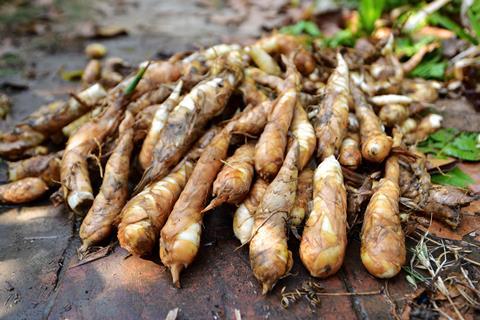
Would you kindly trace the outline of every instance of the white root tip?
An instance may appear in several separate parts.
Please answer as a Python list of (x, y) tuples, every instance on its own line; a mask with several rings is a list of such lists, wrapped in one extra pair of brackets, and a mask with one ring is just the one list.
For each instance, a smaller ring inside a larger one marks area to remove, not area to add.
[(83, 241), (82, 245), (78, 249), (77, 251), (79, 260), (83, 260), (83, 259), (86, 255), (87, 254), (90, 247), (90, 243)]
[(323, 160), (320, 164), (315, 171), (315, 175), (314, 179), (316, 180), (321, 179), (329, 175), (334, 174), (340, 171), (341, 173), (341, 168), (340, 164), (337, 160), (333, 155), (331, 155)]
[(441, 115), (435, 114), (431, 114), (429, 117), (429, 121), (432, 127), (433, 128), (438, 129), (436, 128), (440, 128), (443, 120), (443, 117)]
[(264, 282), (263, 284), (262, 282), (262, 295), (266, 295), (272, 288), (273, 286), (268, 283)]
[(414, 101), (411, 97), (403, 95), (391, 94), (388, 94), (384, 95), (380, 95), (370, 98), (370, 101), (376, 105), (380, 106), (393, 104), (397, 104), (406, 105), (410, 104)]
[(172, 276), (172, 280), (175, 287), (177, 288), (181, 288), (180, 279), (180, 274), (183, 269), (183, 266), (179, 264), (175, 264), (171, 266), (170, 271)]
[(250, 213), (245, 204), (241, 204), (235, 212), (233, 222), (233, 228), (235, 236), (239, 239), (242, 245), (246, 244), (250, 240), (253, 228), (254, 222), (253, 216)]
[(341, 53), (339, 51), (337, 54), (337, 68), (342, 70), (342, 73), (346, 72), (344, 71), (348, 72), (348, 66)]
[(106, 91), (100, 84), (96, 83), (78, 94), (79, 97), (87, 102), (87, 103), (91, 103), (102, 98), (107, 96), (107, 92)]
[(187, 228), (181, 232), (177, 235), (177, 240), (189, 241), (190, 242), (198, 248), (200, 244), (201, 226), (199, 223), (193, 223)]
[(94, 199), (93, 194), (89, 192), (80, 191), (78, 192), (72, 192), (68, 197), (67, 201), (69, 206), (73, 211), (78, 212), (79, 212), (92, 202)]
[(124, 228), (123, 233), (124, 241), (121, 241), (121, 245), (125, 247), (129, 252), (137, 255), (144, 256), (151, 253), (153, 246), (154, 248), (155, 243), (151, 236), (154, 231), (152, 230), (151, 225), (143, 224), (139, 223), (135, 223), (129, 225)]

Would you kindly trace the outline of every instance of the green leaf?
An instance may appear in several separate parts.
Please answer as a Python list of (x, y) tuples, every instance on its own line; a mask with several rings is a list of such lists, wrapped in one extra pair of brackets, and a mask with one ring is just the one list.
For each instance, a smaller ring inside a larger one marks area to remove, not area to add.
[(396, 38), (395, 41), (395, 51), (397, 55), (410, 57), (414, 55), (416, 53), (423, 47), (428, 44), (436, 40), (435, 37), (431, 36), (425, 36), (420, 39), (416, 42), (415, 43), (409, 38)]
[(477, 147), (477, 133), (465, 132), (463, 133), (462, 133), (454, 140), (452, 144), (459, 149), (462, 150), (470, 151), (475, 150), (475, 151), (480, 149), (478, 148)]
[(406, 277), (407, 282), (411, 285), (416, 289), (417, 288), (417, 284), (416, 283), (415, 278), (407, 274)]
[(414, 51), (414, 46), (412, 41), (410, 38), (402, 37), (397, 37), (399, 38), (395, 38), (395, 52), (399, 55), (404, 55), (411, 56), (417, 51)]
[(124, 92), (125, 97), (126, 96), (128, 96), (132, 95), (136, 87), (145, 73), (148, 68), (150, 64), (150, 60), (145, 67), (140, 68), (140, 69), (135, 76), (131, 82), (127, 87)]
[(428, 154), (435, 154), (438, 150), (438, 149), (432, 146), (419, 146), (421, 145), (417, 146), (417, 149), (423, 153)]
[(280, 30), (281, 34), (282, 33), (293, 35), (300, 35), (303, 31), (303, 27), (304, 21), (301, 21), (297, 23), (292, 25), (282, 27)]
[(450, 128), (441, 129), (431, 135), (424, 141), (418, 144), (418, 148), (421, 152), (433, 154), (437, 157), (448, 156), (468, 161), (480, 161), (480, 149), (477, 145), (477, 133), (467, 132), (461, 132), (458, 130)]
[(391, 10), (398, 7), (408, 5), (413, 5), (422, 1), (418, 0), (386, 0), (385, 3), (385, 10)]
[(357, 37), (351, 30), (345, 29), (337, 32), (336, 34), (329, 38), (324, 39), (324, 42), (323, 40), (324, 45), (331, 48), (335, 48), (339, 46), (344, 46), (353, 47), (355, 44)]
[(431, 180), (433, 183), (445, 185), (450, 185), (462, 188), (466, 188), (470, 185), (475, 182), (470, 176), (457, 167), (445, 173), (441, 174), (441, 173), (434, 174), (431, 176)]
[(370, 33), (374, 30), (375, 22), (380, 18), (385, 4), (385, 0), (360, 0), (358, 11), (359, 11), (360, 21), (362, 29), (368, 33)]
[(455, 33), (458, 37), (468, 41), (476, 45), (478, 44), (478, 40), (474, 38), (474, 37), (464, 30), (464, 28), (460, 26), (455, 22), (446, 16), (440, 14), (440, 13), (436, 12), (432, 13), (429, 17), (429, 22), (435, 25), (439, 25), (450, 30)]
[(442, 59), (439, 55), (434, 55), (433, 58), (429, 58), (425, 59), (414, 69), (408, 74), (412, 77), (418, 77), (426, 79), (430, 79), (443, 80), (448, 63), (447, 61)]
[(430, 138), (436, 141), (443, 142), (448, 142), (454, 139), (455, 137), (459, 132), (457, 129), (453, 128), (444, 128), (446, 129), (442, 129), (435, 132), (430, 135)]
[(471, 27), (475, 33), (477, 38), (477, 42), (480, 41), (480, 1), (476, 0), (467, 11), (467, 14), (469, 18)]
[(480, 152), (473, 152), (470, 150), (463, 150), (456, 147), (452, 145), (449, 145), (442, 150), (442, 154), (443, 154), (467, 161), (478, 161), (480, 158)]
[(309, 35), (313, 37), (318, 37), (322, 34), (321, 33), (319, 29), (315, 23), (311, 21), (302, 20), (294, 24), (280, 28), (280, 33), (284, 33), (292, 35), (300, 35), (305, 34)]
[[(422, 283), (427, 281), (428, 279), (420, 273), (414, 269), (413, 269), (409, 266), (404, 266), (403, 269), (414, 281), (417, 281)], [(413, 250), (412, 250), (412, 251), (416, 252)]]
[(318, 37), (322, 34), (321, 33), (318, 27), (314, 22), (310, 21), (305, 21), (304, 28), (305, 33), (313, 37)]

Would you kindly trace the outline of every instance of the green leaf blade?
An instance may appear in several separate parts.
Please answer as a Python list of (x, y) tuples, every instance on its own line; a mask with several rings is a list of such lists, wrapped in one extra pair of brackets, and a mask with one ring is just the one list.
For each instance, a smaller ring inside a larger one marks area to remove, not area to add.
[(468, 41), (476, 45), (478, 44), (478, 40), (474, 38), (474, 37), (464, 30), (464, 28), (460, 26), (455, 22), (446, 16), (440, 14), (440, 13), (436, 12), (432, 13), (429, 17), (429, 22), (435, 25), (439, 25), (450, 30), (455, 33), (458, 37)]
[(432, 58), (428, 59), (424, 59), (418, 66), (409, 73), (409, 76), (414, 77), (418, 77), (426, 79), (440, 80), (444, 80), (445, 74), (447, 67), (448, 63), (446, 60), (442, 60), (440, 56), (437, 55)]
[(136, 87), (144, 75), (146, 71), (150, 65), (150, 61), (149, 61), (146, 66), (142, 67), (135, 76), (130, 83), (126, 88), (123, 95), (128, 96), (132, 95)]
[(431, 134), (430, 137), (431, 138), (436, 141), (441, 142), (448, 142), (454, 139), (456, 135), (457, 135), (459, 131), (457, 129), (453, 128), (446, 128), (437, 131)]
[(447, 145), (442, 151), (443, 154), (467, 161), (479, 161), (480, 159), (480, 152), (473, 150), (462, 150), (452, 145)]
[(480, 42), (480, 1), (476, 1), (467, 11), (467, 15), (469, 19), (470, 23), (471, 26), (476, 35), (477, 39), (477, 44), (479, 40)]
[(475, 182), (470, 176), (457, 167), (447, 172), (442, 174), (438, 173), (431, 176), (431, 181), (436, 184), (446, 185), (450, 185), (462, 188), (466, 188)]
[(335, 48), (339, 46), (343, 46), (352, 47), (354, 46), (357, 38), (355, 34), (350, 30), (346, 29), (337, 32), (336, 34), (329, 38), (324, 39), (323, 44), (324, 42), (324, 45), (331, 48)]
[(318, 27), (314, 22), (310, 21), (306, 21), (304, 25), (304, 32), (313, 37), (317, 37), (321, 36), (321, 33)]
[(308, 35), (312, 37), (319, 37), (321, 36), (321, 32), (318, 27), (314, 22), (305, 20), (303, 20), (291, 25), (285, 26), (280, 29), (280, 32), (283, 33), (298, 36), (304, 34)]
[(460, 132), (459, 130), (451, 128), (444, 128), (430, 135), (426, 140), (419, 143), (417, 147), (419, 151), (430, 154), (433, 154), (437, 157), (441, 157), (448, 156), (467, 161), (480, 161), (480, 149), (477, 144), (477, 139), (478, 133), (466, 132)]
[(375, 22), (380, 18), (384, 8), (385, 4), (385, 0), (360, 0), (359, 8), (358, 8), (360, 19), (361, 26), (363, 30), (369, 34), (374, 30)]

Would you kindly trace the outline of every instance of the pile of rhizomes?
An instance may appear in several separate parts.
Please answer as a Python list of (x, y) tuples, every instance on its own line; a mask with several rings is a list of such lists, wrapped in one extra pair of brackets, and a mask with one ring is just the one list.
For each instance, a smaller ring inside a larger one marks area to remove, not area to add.
[[(106, 243), (115, 231), (122, 247), (137, 256), (150, 256), (159, 244), (161, 261), (171, 272), (175, 285), (179, 286), (180, 272), (193, 262), (199, 249), (204, 214), (223, 204), (237, 205), (233, 218), (234, 233), (243, 245), (249, 245), (251, 267), (265, 294), (291, 269), (293, 262), (287, 243), (289, 231), (301, 238), (299, 250), (301, 260), (312, 276), (322, 278), (334, 274), (342, 265), (347, 244), (347, 232), (353, 224), (362, 222), (360, 259), (371, 274), (380, 278), (391, 278), (400, 271), (406, 260), (405, 238), (401, 222), (400, 210), (419, 223), (435, 219), (454, 229), (461, 219), (460, 208), (469, 204), (476, 196), (459, 189), (431, 184), (425, 157), (414, 146), (441, 126), (442, 117), (437, 114), (420, 115), (417, 111), (438, 99), (442, 83), (404, 77), (404, 67), (392, 51), (393, 39), (391, 35), (374, 43), (362, 38), (363, 46), (372, 50), (342, 50), (307, 48), (300, 37), (273, 33), (248, 46), (222, 44), (192, 53), (179, 53), (168, 60), (151, 62), (143, 75), (122, 77), (121, 73), (104, 73), (98, 63), (90, 63), (83, 79), (91, 85), (65, 102), (57, 102), (41, 108), (15, 127), (13, 132), (1, 135), (0, 155), (8, 160), (8, 184), (0, 186), (0, 201), (4, 203), (23, 203), (37, 199), (60, 183), (60, 189), (51, 196), (84, 218), (80, 229), (81, 253), (87, 253), (90, 247)], [(102, 182), (96, 197), (90, 178), (92, 172), (101, 177)], [(45, 154), (46, 144), (59, 146), (68, 137), (63, 150)]]

